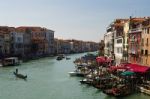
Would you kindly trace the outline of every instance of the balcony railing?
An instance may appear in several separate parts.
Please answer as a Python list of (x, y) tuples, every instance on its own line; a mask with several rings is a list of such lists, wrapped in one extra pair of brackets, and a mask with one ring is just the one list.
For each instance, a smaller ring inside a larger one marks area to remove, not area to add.
[(142, 28), (137, 28), (133, 29), (130, 29), (129, 32), (130, 33), (142, 32)]

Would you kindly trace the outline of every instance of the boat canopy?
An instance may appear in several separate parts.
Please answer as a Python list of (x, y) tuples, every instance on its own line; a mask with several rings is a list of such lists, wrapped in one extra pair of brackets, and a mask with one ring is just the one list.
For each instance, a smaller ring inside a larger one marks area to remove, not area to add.
[(97, 57), (96, 60), (99, 64), (100, 63), (111, 62), (112, 60), (113, 59), (109, 58), (101, 56), (102, 57)]
[(110, 68), (111, 70), (124, 69), (125, 69), (126, 71), (127, 67), (121, 66), (111, 66)]
[(140, 73), (146, 73), (149, 69), (150, 71), (150, 67), (140, 65), (136, 64), (128, 64), (126, 65), (129, 71)]
[(126, 71), (120, 74), (123, 76), (131, 76), (135, 74), (135, 73), (130, 71)]

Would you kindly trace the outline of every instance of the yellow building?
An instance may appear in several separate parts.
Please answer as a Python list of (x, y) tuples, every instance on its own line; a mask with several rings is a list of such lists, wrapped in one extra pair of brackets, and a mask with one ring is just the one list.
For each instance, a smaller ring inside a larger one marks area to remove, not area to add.
[(141, 51), (141, 64), (143, 65), (150, 66), (150, 18), (147, 18), (143, 23), (142, 35), (142, 39), (141, 46), (142, 46)]

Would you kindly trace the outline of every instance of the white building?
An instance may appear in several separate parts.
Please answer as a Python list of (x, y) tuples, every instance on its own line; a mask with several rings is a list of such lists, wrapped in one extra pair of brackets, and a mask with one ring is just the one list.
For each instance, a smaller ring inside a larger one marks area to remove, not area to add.
[(46, 39), (48, 42), (48, 54), (54, 54), (54, 31), (50, 30), (47, 29), (45, 34), (46, 38)]
[(113, 34), (114, 36), (114, 34), (112, 30), (112, 27), (111, 26), (107, 28), (107, 33), (104, 34), (104, 45), (105, 43), (104, 51), (104, 55), (107, 56), (112, 57), (113, 59), (112, 55), (114, 47), (114, 40), (113, 42), (114, 38)]
[(123, 53), (124, 39), (124, 23), (128, 20), (126, 19), (116, 19), (114, 23), (114, 28), (113, 26), (114, 34), (114, 52), (116, 63), (116, 64), (120, 64), (120, 63), (123, 59)]

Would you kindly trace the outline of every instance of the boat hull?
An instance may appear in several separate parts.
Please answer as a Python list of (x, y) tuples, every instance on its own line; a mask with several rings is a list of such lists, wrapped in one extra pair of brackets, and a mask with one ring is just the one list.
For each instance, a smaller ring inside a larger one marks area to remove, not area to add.
[(21, 74), (16, 74), (18, 73), (14, 72), (14, 75), (19, 78), (23, 79), (27, 79), (27, 75), (25, 76)]

